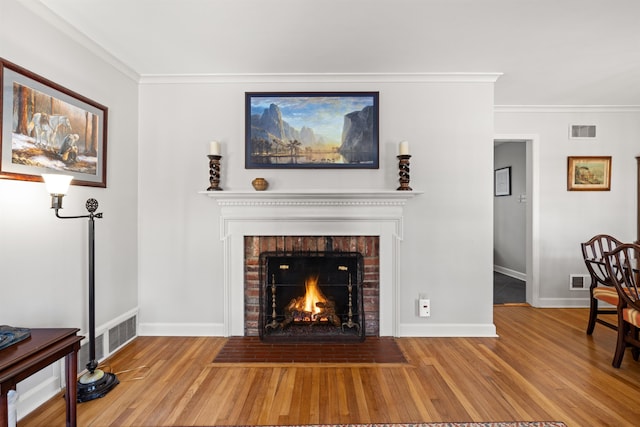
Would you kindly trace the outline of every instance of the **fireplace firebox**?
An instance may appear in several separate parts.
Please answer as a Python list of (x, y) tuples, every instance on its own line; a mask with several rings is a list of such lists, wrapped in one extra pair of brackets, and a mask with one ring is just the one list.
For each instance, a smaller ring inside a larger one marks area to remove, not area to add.
[(260, 254), (259, 261), (260, 282), (258, 327), (260, 338), (264, 341), (364, 341), (365, 335), (362, 286), (364, 270), (363, 256), (357, 252), (332, 252), (264, 252)]

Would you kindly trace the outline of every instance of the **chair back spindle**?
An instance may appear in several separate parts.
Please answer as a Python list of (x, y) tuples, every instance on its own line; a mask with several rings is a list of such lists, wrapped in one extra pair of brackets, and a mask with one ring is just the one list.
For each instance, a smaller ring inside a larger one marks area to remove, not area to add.
[(607, 286), (612, 286), (611, 280), (609, 277), (604, 260), (604, 257), (607, 252), (610, 252), (623, 243), (612, 236), (604, 234), (600, 234), (595, 236), (587, 242), (581, 244), (582, 251), (584, 260), (588, 270), (593, 280), (600, 284)]
[(605, 262), (608, 274), (618, 294), (617, 314), (618, 318), (618, 337), (612, 365), (616, 368), (620, 367), (626, 348), (631, 347), (634, 360), (638, 361), (640, 354), (640, 339), (639, 335), (640, 325), (640, 267), (638, 263), (640, 259), (640, 244), (623, 244), (605, 254)]
[(620, 305), (627, 306), (637, 306), (636, 308), (640, 310), (640, 295), (639, 291), (640, 281), (640, 270), (638, 265), (638, 261), (640, 254), (640, 245), (634, 244), (624, 244), (604, 255), (605, 257), (607, 273), (611, 279), (612, 283), (616, 288), (618, 292), (620, 300)]

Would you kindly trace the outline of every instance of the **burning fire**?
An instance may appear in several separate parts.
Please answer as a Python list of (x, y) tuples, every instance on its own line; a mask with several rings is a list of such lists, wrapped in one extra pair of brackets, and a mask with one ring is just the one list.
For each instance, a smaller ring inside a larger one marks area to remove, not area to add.
[(305, 294), (301, 311), (312, 313), (312, 315), (316, 315), (321, 312), (326, 302), (326, 298), (319, 288), (318, 285), (318, 276), (314, 276), (306, 279), (305, 284), (306, 293)]
[(329, 322), (335, 326), (340, 328), (341, 322), (340, 317), (336, 314), (334, 302), (330, 300), (323, 294), (318, 285), (318, 276), (312, 276), (305, 279), (305, 295), (292, 299), (285, 309), (285, 320), (283, 323), (283, 327), (292, 322)]
[(327, 299), (318, 286), (318, 276), (312, 276), (305, 279), (305, 295), (294, 299), (290, 302), (286, 309), (291, 315), (294, 321), (302, 321), (306, 322), (313, 321), (327, 321), (326, 317)]

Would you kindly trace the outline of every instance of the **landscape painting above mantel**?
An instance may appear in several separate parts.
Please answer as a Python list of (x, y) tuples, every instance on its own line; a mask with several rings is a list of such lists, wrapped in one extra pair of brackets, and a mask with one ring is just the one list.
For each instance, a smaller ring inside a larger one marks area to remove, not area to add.
[(378, 137), (379, 119), (378, 92), (315, 92), (249, 93), (245, 93), (245, 168), (250, 169), (285, 169), (306, 168), (325, 169), (352, 168), (375, 169), (379, 168), (379, 144)]

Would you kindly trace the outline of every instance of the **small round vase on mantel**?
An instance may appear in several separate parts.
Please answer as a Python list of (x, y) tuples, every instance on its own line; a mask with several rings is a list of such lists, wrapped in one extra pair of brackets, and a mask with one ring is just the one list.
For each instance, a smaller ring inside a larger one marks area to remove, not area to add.
[(267, 189), (269, 184), (267, 180), (263, 178), (256, 178), (252, 181), (252, 185), (256, 191), (263, 191)]

